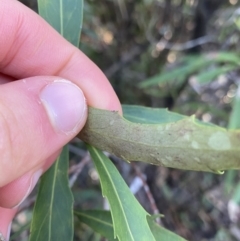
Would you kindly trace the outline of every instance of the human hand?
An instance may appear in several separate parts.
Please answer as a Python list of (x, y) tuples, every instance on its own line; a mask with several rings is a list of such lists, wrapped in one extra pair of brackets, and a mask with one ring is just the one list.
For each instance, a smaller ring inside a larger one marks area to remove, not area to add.
[(102, 109), (121, 110), (120, 103), (107, 79), (99, 69), (80, 51), (65, 40), (42, 19), (35, 13), (17, 1), (13, 0), (1, 0), (0, 9), (0, 101), (0, 148), (1, 152), (0, 165), (0, 233), (8, 240), (11, 222), (17, 210), (17, 206), (27, 197), (34, 187), (41, 174), (50, 166), (60, 153), (61, 147), (73, 138), (81, 129), (84, 125), (87, 117), (86, 104)]

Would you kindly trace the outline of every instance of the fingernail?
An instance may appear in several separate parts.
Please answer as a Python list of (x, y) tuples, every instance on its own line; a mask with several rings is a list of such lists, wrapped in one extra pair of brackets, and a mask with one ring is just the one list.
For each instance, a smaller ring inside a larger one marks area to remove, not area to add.
[(36, 171), (32, 176), (31, 178), (30, 185), (26, 193), (22, 199), (16, 206), (12, 207), (12, 209), (19, 207), (25, 200), (32, 191), (36, 185), (39, 179), (43, 172), (42, 168), (41, 170)]
[(71, 133), (75, 133), (78, 129), (79, 125), (84, 121), (87, 115), (86, 110), (87, 110), (85, 98), (82, 91), (78, 86), (67, 80), (57, 80), (52, 83), (46, 86), (42, 91), (40, 95), (40, 98), (45, 108), (53, 126), (58, 130), (67, 134)]

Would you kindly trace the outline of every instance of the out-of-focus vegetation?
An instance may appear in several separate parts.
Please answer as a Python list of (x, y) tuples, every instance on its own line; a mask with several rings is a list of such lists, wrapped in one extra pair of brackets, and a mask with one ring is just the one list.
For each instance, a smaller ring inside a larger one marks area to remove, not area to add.
[[(80, 47), (103, 71), (111, 82), (123, 104), (135, 104), (156, 107), (165, 107), (182, 114), (190, 115), (194, 114), (203, 121), (215, 123), (222, 126), (239, 127), (236, 123), (229, 123), (229, 119), (236, 94), (240, 92), (238, 88), (240, 81), (239, 74), (240, 54), (240, 2), (235, 0), (103, 0), (86, 0), (84, 8), (85, 14)], [(155, 201), (157, 209), (165, 216), (161, 220), (163, 226), (179, 234), (189, 240), (232, 241), (240, 240), (240, 204), (239, 172), (230, 172), (220, 176), (213, 174), (181, 171), (162, 167), (155, 167), (138, 163), (134, 168), (120, 161), (113, 157), (113, 160), (130, 186), (134, 186), (134, 182), (139, 175), (138, 168), (146, 177), (146, 182)], [(84, 165), (73, 186), (76, 207), (87, 208), (97, 208), (102, 207), (103, 203), (99, 189), (99, 181), (95, 170), (82, 149), (80, 141), (74, 141), (74, 146), (70, 145), (72, 168), (81, 161)], [(99, 236), (95, 234), (87, 227), (76, 221), (76, 229), (75, 240), (102, 240)], [(18, 223), (23, 223), (23, 215), (26, 223), (30, 216), (28, 208), (32, 201), (19, 212), (12, 229), (18, 230)], [(152, 206), (147, 198), (148, 194), (142, 189), (136, 193), (139, 200), (149, 213), (153, 213)], [(37, 6), (35, 0), (21, 0), (35, 11)], [(22, 240), (26, 240), (23, 233)], [(240, 112), (235, 112), (236, 117)]]

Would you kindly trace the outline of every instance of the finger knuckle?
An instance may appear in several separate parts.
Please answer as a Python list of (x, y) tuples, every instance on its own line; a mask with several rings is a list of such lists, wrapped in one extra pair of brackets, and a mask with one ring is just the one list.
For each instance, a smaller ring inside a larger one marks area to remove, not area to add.
[(19, 144), (19, 135), (16, 130), (17, 130), (16, 126), (17, 124), (15, 120), (16, 119), (12, 111), (4, 107), (2, 109), (2, 104), (0, 107), (0, 154), (1, 158), (0, 163), (5, 169), (10, 169), (14, 164), (14, 160), (16, 160), (15, 151), (18, 148)]

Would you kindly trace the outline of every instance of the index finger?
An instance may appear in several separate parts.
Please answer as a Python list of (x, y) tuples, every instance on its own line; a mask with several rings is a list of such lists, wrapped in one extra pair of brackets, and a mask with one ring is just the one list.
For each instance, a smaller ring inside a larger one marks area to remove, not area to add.
[(52, 75), (59, 76), (72, 81), (80, 87), (83, 91), (87, 100), (88, 105), (103, 109), (118, 110), (122, 110), (119, 101), (112, 87), (100, 69), (87, 57), (78, 49), (69, 43), (46, 22), (42, 18), (19, 2), (15, 0), (1, 0), (0, 9), (0, 28), (1, 32), (0, 45), (0, 72), (18, 79), (35, 76), (44, 75)]

